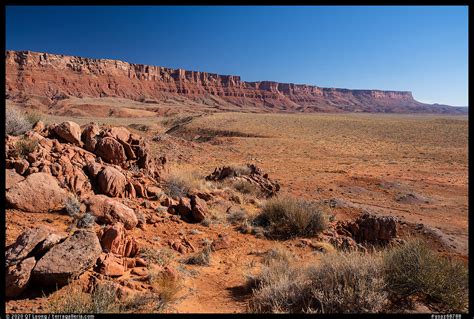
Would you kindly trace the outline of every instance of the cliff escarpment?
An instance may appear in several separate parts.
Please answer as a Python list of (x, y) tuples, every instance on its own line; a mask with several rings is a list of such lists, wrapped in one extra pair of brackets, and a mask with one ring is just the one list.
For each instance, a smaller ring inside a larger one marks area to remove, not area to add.
[(6, 51), (6, 98), (15, 101), (21, 101), (33, 96), (46, 104), (72, 97), (79, 98), (117, 97), (138, 101), (150, 101), (158, 103), (172, 97), (184, 97), (190, 100), (198, 101), (205, 97), (214, 97), (216, 101), (232, 105), (244, 111), (250, 106), (255, 110), (265, 112), (374, 112), (407, 113), (429, 112), (436, 113), (457, 113), (456, 109), (448, 106), (434, 106), (421, 103), (415, 100), (409, 91), (354, 90), (333, 88), (323, 88), (315, 86), (273, 82), (269, 81), (251, 82), (242, 81), (239, 76), (216, 74), (129, 63), (116, 60), (86, 58), (28, 51)]

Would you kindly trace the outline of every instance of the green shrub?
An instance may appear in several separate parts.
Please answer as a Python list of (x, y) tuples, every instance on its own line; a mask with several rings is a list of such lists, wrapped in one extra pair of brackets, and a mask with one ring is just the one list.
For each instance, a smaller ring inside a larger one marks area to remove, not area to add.
[(315, 204), (307, 200), (288, 197), (281, 197), (268, 200), (264, 205), (261, 212), (255, 219), (255, 223), (267, 229), (267, 235), (282, 238), (289, 238), (299, 236), (311, 236), (316, 235), (325, 229), (328, 224), (328, 216)]
[(405, 298), (416, 295), (424, 297), (428, 301), (432, 302), (442, 309), (451, 312), (465, 311), (468, 303), (468, 272), (467, 267), (458, 261), (446, 258), (433, 251), (425, 244), (419, 240), (411, 240), (404, 245), (393, 248), (385, 253), (384, 258), (384, 264), (385, 272), (390, 292), (398, 296)]

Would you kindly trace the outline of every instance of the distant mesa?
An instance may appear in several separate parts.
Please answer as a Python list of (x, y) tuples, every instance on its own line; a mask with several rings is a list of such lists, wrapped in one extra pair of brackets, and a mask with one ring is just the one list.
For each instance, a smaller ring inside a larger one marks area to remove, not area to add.
[(56, 101), (73, 97), (82, 98), (118, 97), (143, 102), (157, 103), (173, 97), (184, 97), (198, 103), (204, 98), (213, 98), (217, 107), (220, 103), (234, 106), (242, 111), (248, 110), (264, 112), (362, 112), (407, 113), (467, 114), (467, 108), (462, 108), (436, 104), (427, 104), (416, 101), (409, 91), (356, 90), (333, 88), (324, 88), (315, 86), (267, 81), (253, 82), (242, 81), (239, 75), (223, 75), (146, 65), (135, 64), (109, 59), (96, 59), (27, 51), (6, 51), (6, 98), (19, 103), (33, 97), (46, 106)]

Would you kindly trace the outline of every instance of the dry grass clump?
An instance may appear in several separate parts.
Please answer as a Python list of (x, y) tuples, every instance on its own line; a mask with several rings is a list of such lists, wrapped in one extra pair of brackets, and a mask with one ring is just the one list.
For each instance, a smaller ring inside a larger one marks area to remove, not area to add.
[(48, 300), (47, 307), (49, 312), (54, 313), (72, 313), (76, 314), (85, 313), (117, 313), (121, 311), (120, 303), (117, 302), (116, 297), (116, 288), (109, 284), (97, 285), (91, 295), (82, 291), (82, 287), (76, 284), (71, 284), (66, 287), (58, 294), (53, 295), (53, 297)]
[(348, 313), (379, 312), (383, 310), (387, 299), (380, 258), (364, 256), (356, 253), (331, 255), (324, 259), (318, 266), (306, 267), (293, 263), (291, 255), (277, 251), (272, 251), (264, 259), (264, 267), (259, 275), (250, 279), (250, 284), (255, 286), (249, 306), (251, 312), (286, 313)]
[(290, 197), (279, 197), (268, 200), (264, 205), (261, 212), (255, 219), (255, 223), (267, 229), (267, 235), (279, 238), (289, 238), (299, 236), (311, 236), (316, 235), (325, 229), (328, 224), (328, 217), (317, 205), (307, 200)]
[(264, 265), (269, 265), (275, 262), (280, 262), (288, 264), (294, 259), (294, 257), (292, 253), (286, 249), (280, 247), (276, 247), (271, 249), (266, 252), (264, 256), (262, 261)]
[(290, 313), (302, 312), (307, 308), (306, 304), (308, 295), (308, 286), (304, 268), (292, 266), (284, 253), (279, 250), (275, 250), (266, 254), (264, 258), (265, 263), (260, 273), (255, 276), (250, 276), (247, 280), (247, 287), (252, 288), (252, 296), (249, 303), (249, 311), (259, 313)]
[(146, 247), (144, 247), (140, 249), (139, 255), (147, 261), (147, 262), (157, 264), (161, 266), (166, 266), (170, 264), (174, 259), (175, 255), (174, 251), (169, 248), (165, 247), (162, 248), (158, 250), (152, 248)]
[(38, 140), (26, 137), (23, 137), (15, 143), (14, 150), (15, 156), (21, 157), (25, 157), (29, 154), (33, 153), (37, 147), (38, 145)]
[(153, 301), (153, 310), (160, 312), (167, 308), (172, 302), (176, 300), (177, 295), (181, 288), (181, 282), (179, 278), (175, 275), (167, 271), (161, 271), (155, 272), (151, 271), (148, 279), (153, 290), (156, 294)]
[(246, 213), (245, 210), (241, 209), (236, 209), (238, 210), (232, 210), (227, 216), (227, 220), (230, 224), (235, 225), (241, 224), (243, 222), (248, 218)]
[(31, 111), (25, 114), (25, 119), (30, 123), (32, 127), (37, 124), (37, 123), (43, 119), (43, 117), (41, 114), (41, 113), (35, 111)]
[(204, 179), (195, 172), (187, 171), (175, 171), (170, 174), (166, 178), (164, 189), (165, 194), (171, 197), (176, 198), (182, 197), (188, 194), (192, 190), (203, 190), (207, 189), (207, 185), (204, 180)]
[(328, 242), (318, 241), (317, 242), (313, 242), (312, 247), (318, 251), (325, 253), (334, 253), (337, 251), (335, 247), (329, 243)]
[(250, 175), (252, 171), (247, 165), (229, 165), (236, 174), (236, 176), (241, 176)]
[(232, 182), (232, 187), (236, 190), (243, 194), (247, 195), (251, 195), (256, 197), (260, 197), (262, 195), (260, 190), (258, 186), (245, 180), (240, 179)]
[(412, 296), (420, 296), (444, 310), (451, 312), (457, 312), (466, 311), (468, 300), (468, 270), (466, 266), (460, 262), (443, 257), (433, 251), (425, 244), (419, 240), (411, 240), (404, 245), (393, 248), (385, 253), (384, 258), (384, 264), (385, 272), (390, 292), (400, 297), (405, 298)]
[(5, 116), (5, 122), (6, 134), (11, 135), (17, 136), (23, 134), (32, 129), (32, 125), (24, 115), (20, 111), (13, 107), (7, 105)]
[(325, 257), (318, 266), (312, 267), (308, 269), (308, 275), (311, 285), (310, 289), (311, 299), (309, 312), (332, 313), (375, 313), (383, 311), (387, 301), (387, 294), (385, 290), (386, 285), (384, 280), (381, 259), (376, 255), (369, 256), (353, 252), (352, 253), (332, 254)]
[(190, 256), (183, 261), (185, 264), (196, 265), (206, 266), (210, 265), (212, 248), (210, 243), (206, 243), (203, 249)]

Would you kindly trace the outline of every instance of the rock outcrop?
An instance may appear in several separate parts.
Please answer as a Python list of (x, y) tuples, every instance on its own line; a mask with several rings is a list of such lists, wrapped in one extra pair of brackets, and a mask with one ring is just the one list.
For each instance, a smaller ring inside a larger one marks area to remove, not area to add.
[(245, 167), (239, 168), (228, 166), (217, 168), (210, 175), (206, 176), (206, 180), (215, 181), (221, 181), (227, 179), (231, 179), (235, 181), (243, 181), (253, 185), (257, 187), (262, 194), (266, 197), (271, 197), (275, 195), (280, 190), (280, 186), (278, 182), (274, 181), (269, 178), (268, 174), (262, 172), (262, 170), (256, 166), (252, 164), (247, 164)]
[(393, 239), (397, 237), (397, 218), (393, 216), (380, 216), (369, 213), (364, 213), (356, 219), (351, 221), (344, 221), (339, 223), (338, 227), (340, 232), (347, 233), (358, 243), (381, 244), (387, 244)]
[(123, 224), (126, 229), (131, 229), (137, 226), (138, 222), (137, 216), (133, 210), (120, 202), (104, 195), (94, 195), (87, 199), (85, 203), (89, 212), (96, 217), (97, 222), (100, 224), (113, 224), (119, 222)]
[(26, 259), (15, 265), (8, 267), (6, 271), (6, 289), (5, 291), (6, 297), (17, 297), (26, 289), (30, 279), (32, 269), (33, 269), (36, 263), (34, 256)]
[(60, 286), (68, 284), (69, 280), (74, 279), (95, 264), (102, 251), (99, 240), (94, 232), (83, 230), (79, 230), (60, 244), (56, 245), (47, 252), (36, 264), (32, 272), (32, 280), (40, 283), (44, 286), (51, 285), (56, 285)]
[(468, 113), (464, 108), (455, 108), (444, 105), (428, 105), (415, 100), (409, 91), (353, 90), (267, 81), (249, 82), (242, 81), (239, 76), (223, 75), (146, 65), (132, 64), (115, 60), (86, 58), (28, 51), (6, 51), (6, 98), (21, 101), (28, 97), (38, 97), (45, 106), (72, 97), (117, 97), (143, 101), (154, 101), (165, 100), (171, 97), (184, 96), (194, 101), (210, 97), (217, 97), (214, 102), (223, 104), (227, 103), (244, 109), (250, 106), (255, 110), (266, 112), (365, 112), (416, 113), (420, 112), (441, 113)]
[(67, 197), (67, 192), (59, 186), (58, 182), (52, 175), (45, 173), (35, 173), (30, 175), (24, 180), (16, 184), (6, 192), (6, 200), (9, 205), (14, 208), (30, 212), (40, 212), (58, 211), (64, 208), (64, 203)]

